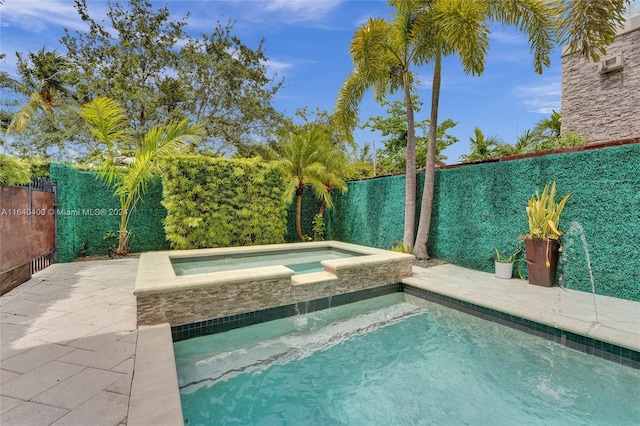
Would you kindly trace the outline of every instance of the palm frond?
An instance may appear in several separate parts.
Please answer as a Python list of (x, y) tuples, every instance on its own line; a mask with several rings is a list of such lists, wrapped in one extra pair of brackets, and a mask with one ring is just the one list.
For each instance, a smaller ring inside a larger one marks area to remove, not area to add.
[(606, 47), (616, 39), (618, 29), (625, 22), (625, 14), (631, 3), (629, 0), (611, 0), (605, 1), (583, 0), (563, 0), (560, 4), (560, 12), (564, 17), (560, 23), (561, 43), (568, 44), (569, 53), (578, 53), (587, 59), (598, 61), (601, 55), (606, 54)]

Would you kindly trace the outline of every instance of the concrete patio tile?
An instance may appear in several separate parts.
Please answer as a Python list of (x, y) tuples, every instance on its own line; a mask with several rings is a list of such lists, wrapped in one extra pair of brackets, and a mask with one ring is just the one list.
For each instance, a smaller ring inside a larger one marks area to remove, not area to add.
[(121, 305), (109, 302), (101, 302), (77, 311), (76, 312), (77, 314), (81, 314), (85, 315), (94, 316), (110, 312), (119, 308), (123, 306)]
[(0, 359), (3, 361), (21, 353), (25, 352), (33, 348), (44, 345), (42, 341), (40, 341), (31, 339), (26, 336), (15, 340), (0, 340)]
[(2, 323), (0, 326), (0, 335), (3, 340), (7, 340), (12, 341), (22, 336), (27, 334), (31, 331), (29, 325), (20, 324)]
[[(21, 376), (21, 374), (9, 371), (2, 369), (0, 369), (0, 384), (3, 384), (16, 378)], [(1, 389), (0, 387), (0, 391), (1, 393)]]
[(70, 342), (92, 333), (96, 332), (99, 328), (94, 326), (83, 324), (74, 324), (69, 326), (53, 330), (47, 329), (43, 329), (32, 333), (28, 336), (32, 339), (50, 343), (68, 344)]
[(0, 317), (0, 323), (3, 324), (8, 323), (35, 326), (40, 326), (40, 324), (51, 320), (65, 314), (64, 312), (47, 310), (45, 311), (23, 312), (19, 313), (3, 313)]
[(3, 304), (0, 310), (3, 313), (18, 313), (31, 311), (36, 310), (45, 310), (47, 307), (47, 303), (29, 300), (21, 297), (10, 300), (8, 303)]
[(29, 299), (36, 295), (40, 295), (57, 294), (58, 296), (68, 291), (68, 286), (54, 284), (54, 283), (42, 280), (39, 284), (26, 289), (23, 293), (24, 297)]
[(123, 362), (112, 368), (109, 370), (112, 371), (127, 374), (131, 373), (133, 371), (135, 359), (134, 355)]
[(8, 412), (10, 410), (25, 402), (25, 401), (8, 397), (6, 396), (1, 396), (0, 394), (0, 413)]
[(116, 323), (126, 322), (130, 321), (132, 325), (136, 323), (135, 307), (132, 313), (132, 307), (128, 306), (120, 306), (118, 309), (86, 319), (83, 323), (86, 324), (105, 327), (112, 325)]
[(83, 370), (86, 367), (54, 361), (52, 361), (17, 378), (4, 384), (0, 390), (1, 395), (15, 398), (23, 400), (28, 400), (54, 386)]
[(66, 362), (105, 370), (109, 370), (126, 360), (135, 354), (136, 344), (115, 341), (107, 345), (96, 351), (91, 351), (82, 349), (78, 349), (60, 358), (60, 362)]
[(73, 325), (82, 323), (92, 317), (87, 315), (82, 315), (74, 313), (67, 313), (44, 323), (40, 325), (42, 328), (50, 330), (58, 330), (66, 328)]
[(68, 410), (60, 408), (43, 405), (31, 402), (25, 402), (6, 412), (3, 411), (0, 417), (0, 424), (3, 426), (36, 426), (49, 425), (61, 417), (68, 413)]
[[(123, 336), (123, 332), (116, 332), (106, 331), (105, 328), (97, 328), (97, 330), (81, 337), (68, 343), (68, 345), (80, 349), (84, 349), (90, 351), (96, 351), (105, 346), (120, 340)], [(94, 325), (89, 327), (95, 327)]]
[(55, 344), (42, 344), (10, 358), (2, 360), (2, 369), (24, 374), (50, 362), (74, 350), (74, 348)]
[(105, 389), (106, 391), (120, 394), (124, 395), (129, 396), (132, 382), (132, 378), (133, 368), (128, 375), (124, 376), (113, 384)]
[(73, 409), (122, 378), (123, 374), (90, 368), (86, 368), (77, 374), (33, 398), (32, 401), (48, 405), (69, 409)]
[(127, 332), (123, 333), (123, 337), (120, 338), (119, 341), (130, 343), (137, 343), (137, 339), (138, 335), (137, 330), (133, 330), (135, 331)]
[(117, 426), (127, 417), (128, 405), (128, 396), (110, 392), (101, 392), (96, 395), (53, 423), (52, 426), (71, 426), (88, 425)]

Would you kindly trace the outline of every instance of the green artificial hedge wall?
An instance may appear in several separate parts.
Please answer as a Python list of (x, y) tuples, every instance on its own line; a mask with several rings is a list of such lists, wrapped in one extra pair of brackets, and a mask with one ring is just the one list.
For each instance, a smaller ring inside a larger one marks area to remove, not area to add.
[(348, 182), (348, 191), (343, 195), (338, 194), (333, 196), (334, 208), (326, 214), (327, 232), (328, 238), (362, 245), (388, 249), (397, 242), (403, 240), (404, 219), (405, 175)]
[(168, 212), (165, 222), (165, 231), (172, 248), (183, 249), (253, 245), (285, 242), (286, 229), (286, 206), (283, 200), (286, 187), (285, 182), (284, 171), (277, 163), (265, 162), (259, 159), (229, 159), (190, 155), (177, 157), (168, 162), (164, 178), (164, 205)]
[[(113, 192), (104, 186), (97, 178), (97, 173), (79, 171), (67, 165), (51, 164), (51, 179), (57, 182), (58, 215), (57, 220), (58, 235), (57, 239), (58, 249), (58, 261), (69, 262), (80, 256), (100, 254), (107, 254), (111, 248), (117, 248), (117, 233), (119, 226), (119, 203)], [(169, 245), (165, 238), (162, 220), (166, 215), (166, 210), (160, 204), (162, 197), (162, 184), (159, 179), (148, 187), (147, 193), (138, 204), (136, 211), (130, 219), (129, 227), (133, 234), (130, 241), (131, 251), (137, 252), (151, 250), (168, 249)], [(110, 238), (105, 238), (110, 231), (114, 236)]]
[[(517, 243), (519, 236), (528, 232), (526, 201), (547, 183), (557, 181), (559, 196), (572, 192), (561, 219), (560, 228), (565, 233), (561, 239), (564, 249), (559, 270), (560, 282), (568, 288), (591, 292), (591, 284), (582, 230), (588, 251), (597, 294), (640, 301), (640, 147), (640, 143), (621, 146), (438, 170), (436, 174), (436, 191), (429, 243), (430, 255), (464, 267), (492, 272), (494, 263), (486, 258), (491, 255), (494, 246), (505, 249)], [(190, 247), (208, 247), (232, 244), (254, 244), (297, 240), (295, 229), (295, 204), (275, 203), (283, 189), (283, 172), (273, 165), (256, 164), (254, 160), (231, 160), (190, 157), (177, 160), (165, 191), (178, 197), (167, 205), (175, 204), (178, 216), (168, 226), (185, 231), (184, 235), (176, 233), (177, 241)], [(335, 209), (326, 212), (327, 238), (387, 249), (402, 238), (404, 217), (404, 175), (348, 182), (349, 191), (344, 195), (334, 194)], [(60, 261), (70, 261), (81, 254), (106, 253), (114, 244), (102, 239), (108, 230), (117, 230), (117, 216), (62, 215), (58, 216), (58, 254)], [(95, 173), (81, 172), (67, 166), (51, 165), (51, 178), (57, 180), (59, 209), (75, 210), (118, 207), (117, 201), (107, 189), (95, 179)], [(162, 223), (167, 211), (161, 206), (161, 184), (151, 185), (147, 196), (132, 219), (133, 251), (164, 249), (168, 247)], [(311, 191), (306, 191), (303, 200), (303, 233), (312, 235), (312, 220), (320, 205)], [(418, 174), (418, 207), (425, 175)], [(241, 231), (232, 231), (231, 222), (241, 224)], [(268, 189), (267, 202), (257, 201)], [(221, 212), (214, 214), (213, 209), (222, 207)]]
[(560, 230), (565, 233), (560, 239), (564, 249), (558, 272), (560, 283), (567, 288), (590, 292), (592, 288), (586, 253), (589, 253), (595, 289), (598, 294), (640, 301), (640, 181), (640, 144), (628, 145), (494, 163), (473, 165), (454, 169), (440, 170), (436, 176), (436, 193), (429, 246), (431, 255), (465, 267), (487, 271), (493, 271), (492, 261), (485, 260), (495, 246), (504, 248), (516, 241), (517, 237), (528, 232), (526, 210), (527, 200), (547, 183), (556, 181), (558, 189), (557, 201), (567, 193), (571, 193), (560, 221)]
[[(586, 254), (588, 249), (597, 294), (640, 301), (640, 169), (640, 143), (621, 146), (537, 157), (511, 161), (488, 163), (438, 170), (436, 174), (435, 195), (429, 243), (429, 255), (471, 269), (493, 272), (493, 261), (488, 259), (495, 245), (503, 250), (518, 244), (518, 237), (528, 232), (526, 209), (528, 199), (546, 184), (556, 180), (558, 188), (557, 201), (568, 192), (572, 192), (561, 219), (560, 230), (565, 233), (561, 239), (564, 249), (558, 272), (560, 283), (568, 288), (590, 292), (592, 288)], [(388, 248), (403, 237), (404, 205), (404, 175), (349, 182), (349, 191), (344, 195), (335, 197), (335, 209), (327, 214), (328, 238), (383, 248)], [(418, 207), (424, 181), (424, 173), (418, 175)], [(583, 228), (586, 250), (582, 242)]]

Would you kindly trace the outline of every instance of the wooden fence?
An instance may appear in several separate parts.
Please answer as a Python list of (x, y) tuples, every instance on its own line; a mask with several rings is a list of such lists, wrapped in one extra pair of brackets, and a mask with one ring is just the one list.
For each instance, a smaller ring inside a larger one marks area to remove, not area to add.
[(56, 262), (56, 189), (55, 184), (44, 178), (33, 177), (31, 183), (20, 186), (0, 186), (0, 294), (4, 294), (24, 282), (30, 279), (32, 274)]

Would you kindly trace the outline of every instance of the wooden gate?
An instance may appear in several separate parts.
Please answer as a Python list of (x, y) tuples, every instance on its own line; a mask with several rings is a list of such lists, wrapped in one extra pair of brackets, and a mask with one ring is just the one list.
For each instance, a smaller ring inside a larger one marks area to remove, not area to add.
[(32, 178), (32, 182), (24, 186), (0, 186), (0, 294), (4, 294), (24, 282), (30, 279), (32, 274), (56, 262), (56, 189), (55, 184), (44, 178)]

